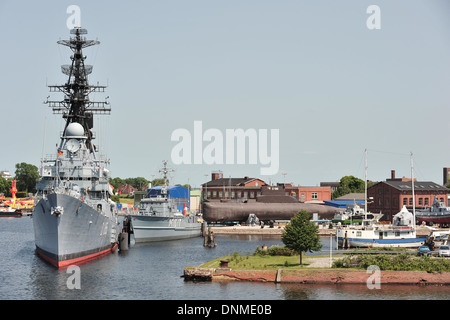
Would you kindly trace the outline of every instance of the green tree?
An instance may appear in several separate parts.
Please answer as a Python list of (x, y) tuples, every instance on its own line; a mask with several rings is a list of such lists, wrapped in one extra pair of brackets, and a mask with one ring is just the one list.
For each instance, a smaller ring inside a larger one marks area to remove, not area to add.
[(135, 178), (134, 179), (134, 183), (133, 185), (136, 189), (141, 190), (144, 186), (149, 184), (151, 182), (143, 177), (137, 177)]
[(36, 166), (22, 162), (22, 163), (15, 165), (16, 169), (15, 173), (16, 185), (18, 191), (23, 191), (35, 193), (36, 191), (36, 182), (39, 178), (39, 174), (38, 169)]
[(345, 176), (341, 178), (339, 186), (338, 186), (336, 191), (332, 193), (332, 199), (351, 193), (360, 193), (364, 192), (365, 185), (364, 180), (362, 180), (353, 176)]
[(152, 183), (152, 187), (157, 186), (164, 185), (164, 179), (162, 178), (155, 178), (157, 179), (154, 179), (150, 182)]
[(117, 189), (117, 188), (125, 183), (124, 180), (118, 177), (117, 177), (110, 179), (109, 183), (115, 188), (113, 189)]
[(318, 235), (318, 228), (315, 223), (310, 221), (311, 217), (306, 210), (301, 210), (291, 219), (289, 224), (284, 228), (282, 235), (282, 241), (287, 248), (295, 251), (300, 254), (300, 265), (302, 265), (302, 256), (303, 252), (307, 252), (318, 251), (322, 248), (322, 244)]
[(182, 184), (176, 184), (176, 186), (181, 186), (186, 188), (192, 190), (192, 186), (189, 184), (180, 185)]
[(0, 194), (4, 194), (6, 197), (9, 189), (8, 185), (8, 181), (4, 178), (0, 176)]

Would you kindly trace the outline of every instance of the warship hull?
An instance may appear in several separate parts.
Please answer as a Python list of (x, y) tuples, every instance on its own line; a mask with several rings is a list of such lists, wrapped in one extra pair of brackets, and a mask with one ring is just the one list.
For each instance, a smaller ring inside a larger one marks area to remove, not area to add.
[[(117, 224), (110, 218), (99, 212), (75, 197), (69, 195), (53, 193), (40, 200), (36, 206), (32, 217), (34, 226), (36, 250), (37, 254), (45, 260), (58, 268), (63, 268), (73, 264), (78, 264), (104, 256), (114, 251), (116, 247), (115, 237)], [(59, 214), (55, 213), (55, 208), (59, 208)]]
[(202, 224), (196, 221), (198, 219), (194, 216), (181, 216), (165, 217), (157, 216), (135, 215), (130, 215), (131, 219), (131, 223), (136, 243), (184, 239), (202, 236), (201, 235), (202, 231)]

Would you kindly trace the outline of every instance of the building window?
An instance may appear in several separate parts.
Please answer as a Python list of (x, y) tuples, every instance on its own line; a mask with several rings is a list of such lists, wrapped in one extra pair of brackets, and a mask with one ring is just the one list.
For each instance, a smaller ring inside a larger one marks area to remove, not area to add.
[(389, 207), (390, 202), (388, 197), (387, 199), (386, 197), (385, 202), (385, 207)]
[(213, 197), (216, 198), (217, 196), (217, 191), (213, 191)]
[(413, 205), (413, 201), (412, 198), (409, 198), (409, 205), (412, 206)]
[(407, 205), (407, 198), (403, 198), (403, 205)]
[(254, 198), (254, 192), (250, 192), (250, 198)]
[(312, 192), (312, 199), (318, 199), (318, 193), (316, 192)]
[(233, 190), (231, 193), (231, 198), (235, 198), (235, 193)]
[(210, 198), (211, 196), (211, 191), (208, 191), (207, 193), (207, 197)]
[(425, 204), (426, 206), (429, 205), (429, 198), (425, 198)]
[(423, 198), (419, 198), (419, 205), (423, 205)]

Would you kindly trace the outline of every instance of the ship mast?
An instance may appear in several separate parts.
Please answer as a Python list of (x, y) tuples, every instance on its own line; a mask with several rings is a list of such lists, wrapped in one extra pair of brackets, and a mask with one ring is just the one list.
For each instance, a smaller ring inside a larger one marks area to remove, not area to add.
[(111, 109), (107, 101), (100, 102), (89, 100), (89, 94), (93, 92), (105, 92), (106, 86), (94, 85), (89, 85), (87, 76), (92, 72), (92, 66), (84, 63), (86, 56), (83, 55), (82, 49), (101, 43), (96, 40), (88, 40), (81, 35), (87, 34), (87, 30), (77, 27), (70, 30), (70, 34), (75, 35), (68, 40), (61, 40), (56, 43), (69, 47), (73, 51), (73, 55), (70, 57), (72, 61), (71, 65), (61, 65), (61, 72), (69, 76), (65, 85), (48, 85), (50, 92), (60, 92), (64, 93), (64, 99), (61, 101), (48, 101), (44, 102), (52, 108), (54, 114), (62, 114), (66, 122), (63, 134), (65, 136), (66, 129), (70, 123), (75, 122), (81, 124), (84, 130), (85, 139), (85, 143), (88, 150), (95, 155), (95, 147), (92, 143), (93, 135), (91, 130), (93, 127), (93, 114), (110, 114)]
[(167, 165), (168, 161), (167, 160), (163, 160), (163, 168), (158, 171), (163, 174), (163, 177), (164, 183), (161, 190), (161, 195), (165, 196), (167, 195), (167, 191), (168, 183), (169, 183), (167, 175), (168, 173), (173, 171), (173, 169), (168, 168)]

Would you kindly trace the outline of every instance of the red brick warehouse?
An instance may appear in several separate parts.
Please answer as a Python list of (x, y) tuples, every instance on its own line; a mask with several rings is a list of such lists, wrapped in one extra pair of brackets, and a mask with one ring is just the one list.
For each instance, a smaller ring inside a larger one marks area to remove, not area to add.
[[(391, 170), (391, 178), (385, 181), (379, 182), (368, 188), (367, 194), (368, 198), (368, 211), (375, 213), (382, 212), (384, 215), (381, 220), (388, 221), (392, 221), (392, 217), (401, 210), (404, 204), (411, 213), (413, 208), (412, 185), (410, 178), (395, 178), (395, 170)], [(448, 207), (448, 188), (430, 181), (417, 181), (414, 178), (415, 210), (421, 210), (432, 205), (436, 196), (440, 202), (444, 202)]]

